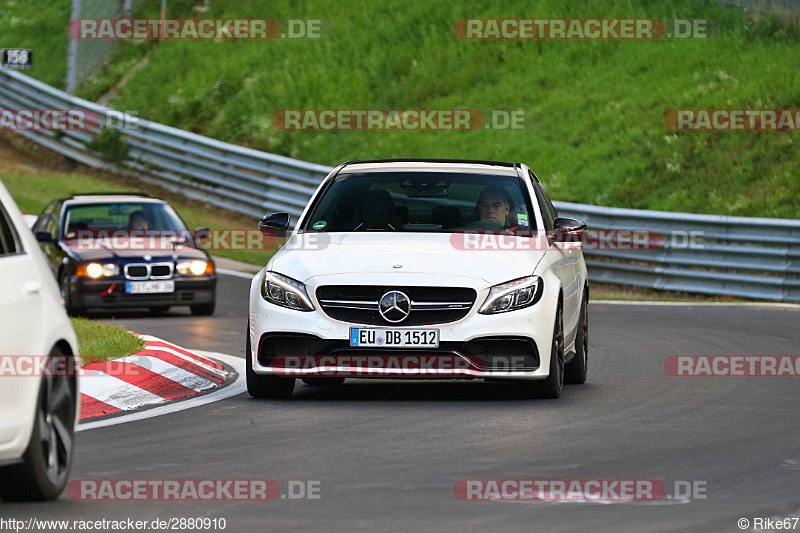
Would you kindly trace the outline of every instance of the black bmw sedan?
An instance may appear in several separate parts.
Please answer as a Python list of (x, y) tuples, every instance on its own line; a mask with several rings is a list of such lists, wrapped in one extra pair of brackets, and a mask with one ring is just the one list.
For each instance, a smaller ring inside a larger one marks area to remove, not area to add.
[(163, 200), (136, 193), (104, 194), (74, 196), (53, 201), (41, 213), (32, 228), (60, 285), (62, 297), (69, 314), (76, 315), (90, 309), (114, 309), (147, 308), (154, 314), (165, 312), (170, 306), (188, 305), (193, 315), (211, 315), (215, 307), (216, 277), (214, 264), (209, 255), (197, 243), (196, 234), (209, 231), (203, 227), (190, 232), (175, 211)]

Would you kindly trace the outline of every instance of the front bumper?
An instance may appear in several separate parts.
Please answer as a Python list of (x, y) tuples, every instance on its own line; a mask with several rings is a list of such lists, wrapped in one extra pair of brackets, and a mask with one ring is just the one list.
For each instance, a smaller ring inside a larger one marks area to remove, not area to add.
[[(440, 344), (438, 349), (383, 349), (350, 347), (350, 327), (374, 328), (379, 326), (349, 323), (331, 318), (322, 311), (315, 296), (316, 288), (312, 280), (306, 284), (316, 309), (310, 312), (295, 311), (266, 302), (260, 294), (259, 273), (251, 286), (249, 328), (252, 368), (255, 373), (263, 375), (324, 376), (347, 376), (385, 379), (389, 378), (432, 379), (474, 378), (540, 380), (548, 378), (550, 353), (557, 298), (545, 292), (539, 302), (525, 309), (493, 315), (480, 315), (477, 311), (488, 295), (489, 287), (473, 286), (478, 293), (477, 300), (465, 318), (454, 322), (427, 326), (395, 327), (391, 329), (439, 329)], [(409, 358), (422, 358), (442, 356), (464, 360), (457, 371), (435, 365), (423, 373), (403, 371), (384, 363), (389, 359)], [(317, 364), (293, 366), (291, 374), (285, 372), (285, 359), (294, 356), (307, 359), (314, 355)], [(423, 280), (416, 283), (434, 285), (442, 287), (442, 280)], [(391, 328), (391, 323), (380, 327)], [(282, 362), (274, 367), (276, 359)], [(375, 357), (372, 361), (363, 358)]]
[(211, 303), (215, 301), (216, 286), (217, 282), (216, 275), (206, 275), (189, 278), (174, 276), (175, 286), (175, 291), (171, 293), (145, 294), (129, 294), (125, 292), (125, 284), (127, 280), (121, 276), (96, 280), (75, 276), (70, 277), (69, 285), (71, 300), (75, 306), (81, 308), (115, 309), (126, 308), (134, 308), (158, 306), (193, 305)]

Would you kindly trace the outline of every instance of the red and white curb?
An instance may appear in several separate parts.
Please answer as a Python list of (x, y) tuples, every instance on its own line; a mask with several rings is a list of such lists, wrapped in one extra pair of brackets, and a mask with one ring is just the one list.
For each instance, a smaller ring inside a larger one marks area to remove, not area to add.
[(145, 406), (197, 395), (201, 392), (219, 386), (229, 378), (229, 374), (222, 365), (211, 359), (196, 354), (152, 336), (138, 335), (145, 343), (145, 349), (136, 354), (122, 358), (93, 364), (83, 367), (80, 383), (81, 409), (81, 420), (132, 410)]

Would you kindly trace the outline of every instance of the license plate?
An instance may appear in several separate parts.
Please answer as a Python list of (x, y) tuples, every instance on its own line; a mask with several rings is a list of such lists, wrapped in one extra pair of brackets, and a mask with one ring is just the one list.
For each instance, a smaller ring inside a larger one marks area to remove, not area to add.
[(174, 280), (164, 280), (162, 281), (152, 281), (130, 282), (126, 282), (125, 292), (131, 294), (144, 294), (167, 293), (171, 293), (175, 291)]
[(376, 328), (350, 328), (350, 347), (409, 348), (439, 348), (439, 329), (398, 329)]

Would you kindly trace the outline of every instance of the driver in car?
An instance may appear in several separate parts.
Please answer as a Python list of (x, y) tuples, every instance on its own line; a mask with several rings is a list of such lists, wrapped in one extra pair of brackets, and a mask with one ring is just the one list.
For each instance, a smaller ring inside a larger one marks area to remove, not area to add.
[(149, 223), (147, 219), (142, 211), (135, 211), (130, 214), (129, 219), (129, 229), (133, 230), (144, 231), (149, 230)]
[(512, 205), (512, 201), (508, 192), (504, 188), (488, 186), (484, 188), (480, 195), (476, 206), (476, 210), (481, 221), (489, 222), (505, 228), (507, 224), (507, 218), (510, 212)]
[(477, 220), (459, 228), (466, 230), (474, 229), (483, 230), (502, 230), (502, 233), (513, 233), (517, 228), (516, 226), (512, 228), (507, 222), (509, 215), (513, 208), (513, 202), (511, 196), (504, 188), (496, 186), (487, 186), (482, 190), (480, 194), (474, 210)]

